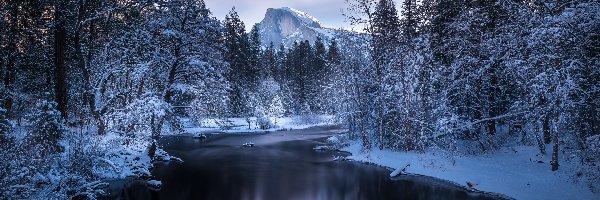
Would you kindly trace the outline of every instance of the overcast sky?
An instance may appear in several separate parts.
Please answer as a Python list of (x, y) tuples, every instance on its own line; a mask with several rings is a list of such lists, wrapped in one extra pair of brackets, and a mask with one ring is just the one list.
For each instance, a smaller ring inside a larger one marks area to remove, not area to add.
[(205, 0), (206, 5), (212, 12), (215, 17), (221, 20), (224, 19), (233, 6), (235, 6), (236, 10), (248, 29), (263, 19), (266, 12), (267, 8), (291, 7), (304, 12), (316, 18), (321, 22), (323, 26), (330, 28), (349, 28), (350, 24), (346, 22), (341, 12), (345, 7), (345, 0)]

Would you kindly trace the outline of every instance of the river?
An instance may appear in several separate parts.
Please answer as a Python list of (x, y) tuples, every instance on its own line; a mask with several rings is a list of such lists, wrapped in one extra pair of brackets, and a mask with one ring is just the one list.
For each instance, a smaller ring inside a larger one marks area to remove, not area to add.
[[(256, 134), (227, 134), (209, 135), (207, 139), (202, 140), (188, 136), (165, 136), (159, 141), (169, 154), (183, 159), (184, 163), (162, 163), (155, 166), (153, 173), (162, 183), (162, 189), (153, 195), (151, 199), (177, 199), (272, 200), (365, 199), (448, 199), (504, 199), (499, 195), (475, 192), (449, 182), (425, 176), (407, 175), (390, 178), (388, 169), (372, 165), (340, 159), (350, 154), (334, 150), (314, 150), (316, 146), (323, 145), (326, 138), (344, 131), (335, 127), (318, 127), (309, 129)], [(146, 199), (150, 196), (135, 196), (136, 192), (129, 192), (126, 199)], [(254, 143), (253, 147), (242, 146), (248, 142)]]

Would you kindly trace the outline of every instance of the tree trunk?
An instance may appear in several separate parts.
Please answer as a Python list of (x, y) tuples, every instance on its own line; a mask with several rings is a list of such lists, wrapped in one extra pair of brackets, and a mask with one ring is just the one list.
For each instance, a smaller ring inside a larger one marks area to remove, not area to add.
[(553, 144), (552, 159), (551, 163), (552, 171), (554, 171), (558, 170), (559, 165), (558, 162), (558, 147), (559, 149), (558, 142), (558, 133), (557, 126), (556, 124), (558, 120), (554, 120), (553, 123), (553, 133), (554, 131), (553, 140)]
[(535, 130), (536, 134), (535, 135), (538, 146), (541, 154), (546, 154), (546, 147), (544, 142), (541, 138), (539, 133), (536, 132), (538, 131), (540, 131), (540, 122), (536, 122), (535, 124), (536, 131)]
[(168, 81), (164, 98), (165, 102), (171, 103), (172, 99), (174, 94), (172, 89), (171, 88), (174, 83), (176, 71), (177, 68), (175, 63), (171, 68), (169, 75)]
[(171, 103), (173, 96), (173, 91), (171, 87), (173, 86), (175, 78), (176, 71), (177, 69), (176, 64), (177, 66), (177, 61), (176, 63), (172, 65), (170, 70), (166, 87), (166, 90), (164, 98), (165, 102), (170, 103)]
[(16, 78), (15, 61), (15, 57), (17, 53), (16, 50), (16, 45), (17, 23), (17, 18), (18, 10), (14, 4), (11, 10), (10, 26), (10, 30), (8, 38), (8, 55), (5, 74), (4, 81), (5, 92), (7, 92), (6, 98), (3, 106), (6, 110), (7, 117), (11, 116), (14, 100), (9, 92), (12, 92), (12, 87)]
[(83, 64), (85, 70), (83, 70), (84, 74), (84, 78), (87, 80), (86, 87), (86, 91), (89, 104), (91, 110), (95, 120), (96, 120), (97, 130), (97, 134), (104, 135), (106, 130), (106, 124), (102, 116), (104, 115), (104, 111), (98, 110), (96, 107), (96, 98), (94, 94), (94, 90), (91, 85), (91, 78), (90, 73), (87, 69), (91, 62), (93, 55), (94, 45), (94, 41), (97, 36), (97, 34), (93, 20), (89, 25), (89, 29), (90, 33), (89, 34), (90, 40), (87, 54), (86, 56), (87, 58)]
[[(175, 82), (177, 70), (178, 64), (179, 66), (180, 48), (177, 46), (174, 51), (175, 58), (175, 62), (172, 65), (169, 72), (168, 77), (165, 94), (164, 98), (165, 102), (170, 103), (171, 103), (174, 94), (173, 93), (172, 87)], [(177, 45), (181, 44), (180, 43), (179, 41), (176, 45)]]
[(61, 112), (61, 116), (66, 120), (68, 120), (67, 108), (68, 98), (68, 75), (66, 63), (67, 35), (67, 34), (64, 22), (64, 8), (66, 3), (64, 1), (60, 1), (57, 9), (55, 13), (55, 17), (56, 25), (54, 35), (54, 74), (55, 82), (54, 86), (55, 92), (55, 100), (58, 104), (57, 109)]
[(141, 78), (143, 79), (141, 79), (139, 84), (137, 90), (136, 98), (139, 99), (140, 99), (143, 94), (145, 81), (144, 77)]
[[(500, 91), (497, 87), (498, 83), (496, 76), (496, 69), (498, 66), (498, 62), (494, 62), (494, 65), (491, 67), (490, 76), (489, 90), (487, 102), (489, 111), (488, 110), (489, 117), (494, 117), (500, 114), (498, 110), (499, 105), (497, 105), (497, 99), (496, 95), (500, 95)], [(496, 133), (496, 120), (489, 120), (487, 123), (488, 134), (491, 135), (495, 135)]]
[(551, 142), (550, 126), (549, 117), (546, 115), (544, 115), (543, 118), (543, 122), (542, 126), (543, 130), (544, 143), (546, 144), (550, 144)]
[[(554, 114), (554, 118), (552, 122), (552, 130), (554, 131), (553, 140), (554, 140), (551, 165), (552, 171), (554, 171), (558, 170), (559, 165), (558, 160), (558, 127), (559, 117), (562, 111), (562, 109), (560, 109), (561, 102), (559, 97), (556, 97), (554, 104), (554, 108), (552, 113)], [(559, 78), (561, 78), (561, 80), (564, 80), (564, 76), (560, 73), (560, 61), (561, 60), (557, 59), (555, 61), (557, 72), (559, 72)]]
[(489, 120), (487, 123), (488, 134), (493, 135), (497, 134), (496, 133), (496, 125), (495, 120)]
[(155, 130), (155, 119), (154, 114), (151, 118), (150, 122), (151, 130), (151, 140), (153, 140), (151, 143), (151, 146), (149, 148), (148, 154), (151, 160), (155, 159), (154, 158), (155, 153), (156, 149), (156, 144), (154, 140)]
[(3, 106), (6, 110), (6, 113), (7, 117), (11, 117), (12, 109), (14, 101), (10, 92), (12, 92), (12, 88), (15, 78), (15, 68), (14, 55), (16, 52), (9, 50), (9, 54), (13, 54), (8, 56), (8, 60), (6, 66), (6, 73), (4, 79), (4, 87), (6, 91), (9, 94), (6, 94), (6, 98)]
[[(90, 72), (88, 68), (89, 59), (91, 59), (91, 52), (92, 48), (88, 48), (87, 61), (84, 55), (82, 48), (81, 39), (83, 24), (79, 24), (73, 39), (74, 43), (75, 50), (77, 58), (77, 66), (82, 72), (84, 88), (83, 95), (83, 103), (88, 104), (89, 110), (93, 117), (96, 123), (97, 127), (97, 134), (101, 135), (105, 135), (105, 123), (102, 118), (102, 113), (96, 107), (96, 100), (95, 96), (92, 92), (93, 90), (91, 86), (91, 77)], [(79, 19), (79, 23), (82, 23), (85, 14), (84, 9), (83, 1), (80, 0), (79, 3), (80, 10), (78, 15)], [(92, 44), (95, 36), (94, 30), (93, 23), (90, 23), (89, 27), (90, 33), (90, 38)]]
[(377, 134), (379, 138), (379, 149), (383, 151), (384, 145), (383, 122), (383, 117), (384, 119), (383, 112), (383, 83), (383, 78), (381, 66), (379, 66), (377, 70), (378, 83), (377, 104)]
[(162, 130), (162, 124), (164, 123), (164, 119), (156, 120), (154, 114), (151, 118), (150, 124), (151, 128), (151, 144), (148, 151), (148, 154), (151, 160), (154, 161), (156, 153), (156, 151), (158, 147), (157, 142), (160, 136), (161, 128)]

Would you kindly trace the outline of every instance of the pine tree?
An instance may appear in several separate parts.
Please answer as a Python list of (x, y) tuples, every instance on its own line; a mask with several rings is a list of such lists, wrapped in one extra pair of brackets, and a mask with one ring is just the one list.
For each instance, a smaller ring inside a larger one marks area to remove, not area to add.
[(377, 61), (377, 56), (382, 56), (387, 53), (391, 53), (390, 51), (398, 45), (401, 33), (401, 25), (395, 5), (392, 0), (380, 0), (378, 3), (374, 13), (373, 12), (372, 30), (371, 34), (373, 38), (373, 43), (374, 53), (376, 57), (376, 63)]
[(248, 50), (249, 68), (247, 74), (250, 84), (250, 86), (255, 86), (249, 89), (253, 90), (257, 87), (260, 80), (262, 70), (260, 65), (261, 45), (258, 25), (254, 25), (250, 31), (248, 44), (249, 44)]
[(327, 63), (331, 65), (336, 65), (341, 63), (341, 57), (336, 40), (334, 39), (332, 39), (329, 44), (328, 47), (328, 49), (326, 57)]
[(375, 73), (370, 82), (370, 87), (372, 87), (372, 94), (367, 94), (374, 99), (372, 99), (375, 112), (376, 112), (374, 121), (376, 129), (375, 134), (378, 138), (379, 148), (383, 150), (384, 144), (384, 112), (384, 79), (385, 73), (391, 68), (394, 63), (391, 59), (395, 54), (395, 50), (399, 45), (399, 37), (401, 34), (400, 23), (395, 6), (394, 2), (390, 0), (380, 0), (377, 5), (374, 14), (373, 12), (372, 32), (371, 32), (373, 43), (372, 59), (375, 67)]
[(332, 114), (336, 113), (341, 105), (336, 102), (341, 97), (332, 97), (341, 92), (340, 86), (341, 88), (344, 85), (337, 82), (344, 79), (342, 73), (344, 72), (340, 69), (341, 67), (341, 57), (339, 48), (337, 43), (335, 39), (331, 39), (328, 45), (327, 50), (325, 57), (326, 68), (323, 73), (322, 78), (323, 76), (323, 87), (321, 90), (322, 97), (321, 98), (322, 113)]
[(419, 15), (417, 14), (418, 10), (418, 8), (416, 0), (405, 0), (403, 1), (402, 10), (402, 14), (403, 18), (401, 23), (405, 39), (410, 39), (408, 40), (415, 38), (417, 35), (418, 27), (418, 23), (420, 20), (418, 19)]
[(266, 48), (262, 54), (261, 55), (261, 71), (260, 76), (262, 80), (264, 80), (270, 78), (274, 78), (274, 80), (281, 80), (278, 76), (279, 71), (278, 68), (278, 64), (277, 62), (278, 60), (274, 45), (272, 42)]
[(240, 20), (234, 6), (226, 17), (225, 22), (225, 31), (224, 35), (227, 52), (225, 56), (226, 61), (230, 64), (230, 70), (228, 78), (231, 84), (230, 97), (230, 114), (239, 116), (250, 114), (249, 108), (247, 108), (248, 99), (246, 98), (249, 88), (252, 88), (251, 81), (248, 76), (251, 68), (249, 61), (249, 56), (248, 54), (249, 50), (248, 37), (245, 31), (245, 24)]
[(294, 64), (289, 68), (295, 67), (294, 87), (296, 92), (297, 99), (296, 104), (297, 113), (300, 114), (310, 113), (310, 108), (309, 104), (310, 100), (310, 90), (309, 81), (311, 65), (311, 60), (312, 49), (310, 43), (307, 41), (302, 41), (293, 52), (294, 60)]
[(320, 37), (318, 37), (313, 46), (313, 49), (310, 60), (311, 60), (310, 68), (306, 70), (309, 72), (308, 76), (309, 76), (307, 81), (309, 84), (310, 104), (313, 109), (311, 110), (317, 112), (323, 112), (322, 104), (323, 105), (322, 97), (321, 99), (320, 94), (325, 83), (326, 74), (327, 70), (326, 59), (326, 51), (325, 46)]
[(444, 42), (447, 38), (452, 37), (449, 33), (448, 28), (452, 21), (458, 16), (460, 12), (463, 8), (463, 0), (452, 1), (444, 0), (435, 0), (431, 1), (426, 1), (427, 4), (422, 5), (429, 8), (428, 12), (426, 11), (430, 16), (425, 17), (430, 20), (429, 25), (429, 30), (431, 34), (430, 45), (433, 51), (434, 57), (437, 61), (447, 64), (451, 62), (449, 56), (445, 55), (448, 51), (443, 48)]
[(280, 43), (278, 49), (276, 52), (276, 62), (277, 62), (275, 75), (274, 77), (276, 81), (283, 84), (284, 82), (284, 78), (286, 77), (285, 70), (286, 64), (288, 57), (285, 56), (287, 56), (287, 52), (285, 47), (283, 43)]

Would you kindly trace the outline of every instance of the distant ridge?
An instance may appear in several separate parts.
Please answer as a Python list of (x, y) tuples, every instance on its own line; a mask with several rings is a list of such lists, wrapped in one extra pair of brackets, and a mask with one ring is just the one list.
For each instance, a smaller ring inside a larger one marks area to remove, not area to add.
[(272, 43), (277, 46), (282, 43), (287, 47), (291, 47), (294, 42), (307, 40), (313, 44), (319, 36), (325, 41), (332, 39), (336, 32), (336, 30), (323, 27), (318, 19), (306, 13), (296, 9), (287, 7), (280, 8), (268, 8), (264, 18), (258, 25), (260, 31), (261, 45), (266, 46)]

